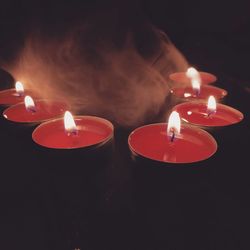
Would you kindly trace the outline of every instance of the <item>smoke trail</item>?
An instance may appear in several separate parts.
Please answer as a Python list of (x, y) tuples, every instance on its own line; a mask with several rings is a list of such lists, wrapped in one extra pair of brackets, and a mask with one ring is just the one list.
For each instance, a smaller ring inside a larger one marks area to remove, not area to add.
[(151, 120), (158, 114), (169, 93), (168, 74), (177, 71), (186, 70), (187, 64), (184, 58), (164, 34), (147, 23), (126, 23), (122, 17), (99, 12), (89, 18), (76, 23), (59, 34), (49, 35), (41, 30), (30, 33), (26, 40), (24, 48), (15, 63), (7, 67), (17, 80), (24, 81), (25, 86), (40, 94), (41, 98), (58, 99), (65, 101), (71, 106), (71, 110), (75, 113), (98, 115), (109, 119), (121, 126), (128, 127), (139, 125)]

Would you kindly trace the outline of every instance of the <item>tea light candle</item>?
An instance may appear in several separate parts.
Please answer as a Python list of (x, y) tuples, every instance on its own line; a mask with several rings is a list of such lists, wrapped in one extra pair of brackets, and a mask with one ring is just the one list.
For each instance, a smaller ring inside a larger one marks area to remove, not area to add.
[(217, 104), (214, 96), (210, 96), (207, 102), (203, 101), (195, 101), (178, 104), (178, 105), (174, 107), (174, 110), (179, 113), (183, 121), (196, 125), (203, 126), (216, 127), (225, 126), (237, 123), (243, 120), (244, 116), (241, 112), (233, 108), (226, 105), (221, 104)]
[(208, 99), (208, 97), (212, 95), (216, 97), (216, 99), (221, 99), (227, 95), (227, 91), (223, 89), (217, 87), (205, 85), (201, 85), (200, 82), (199, 78), (195, 78), (191, 80), (192, 84), (192, 86), (188, 86), (178, 87), (172, 89), (171, 92), (174, 96), (188, 100), (189, 99)]
[(67, 111), (64, 116), (64, 119), (57, 119), (46, 122), (38, 126), (34, 131), (32, 135), (33, 140), (39, 145), (46, 148), (59, 149), (66, 149), (87, 148), (93, 146), (101, 145), (110, 140), (113, 136), (113, 131), (114, 129), (112, 123), (105, 119), (97, 117), (91, 116), (78, 116), (74, 117)]
[(173, 82), (180, 83), (191, 84), (191, 80), (198, 77), (200, 78), (201, 84), (209, 84), (213, 83), (217, 81), (217, 77), (214, 75), (210, 73), (206, 72), (201, 72), (192, 67), (189, 67), (186, 72), (178, 72), (170, 74), (169, 77)]
[(15, 88), (11, 89), (7, 89), (7, 90), (0, 91), (0, 105), (3, 105), (8, 106), (16, 104), (20, 102), (23, 102), (24, 100), (25, 95), (32, 95), (32, 91), (28, 90), (24, 90), (24, 87), (22, 83), (18, 81), (17, 81), (15, 85)]
[(63, 115), (63, 114), (68, 107), (65, 103), (53, 101), (43, 100), (38, 100), (34, 103), (33, 99), (29, 96), (25, 96), (24, 101), (25, 99), (25, 102), (16, 104), (16, 105), (11, 106), (4, 111), (3, 114), (4, 118), (11, 122), (22, 123), (35, 123), (44, 121), (53, 118)]
[(211, 135), (202, 129), (181, 125), (179, 114), (175, 111), (170, 115), (168, 124), (164, 123), (152, 124), (143, 126), (136, 129), (129, 135), (128, 142), (130, 149), (134, 154), (156, 161), (168, 163), (190, 163), (204, 160), (212, 156), (217, 151), (217, 143)]

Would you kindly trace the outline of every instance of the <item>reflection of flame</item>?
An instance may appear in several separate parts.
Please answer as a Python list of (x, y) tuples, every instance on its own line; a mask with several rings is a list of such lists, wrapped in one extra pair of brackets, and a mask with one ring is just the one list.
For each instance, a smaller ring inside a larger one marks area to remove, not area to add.
[(200, 85), (200, 80), (196, 78), (195, 78), (191, 80), (192, 82), (192, 87), (194, 91), (196, 94), (197, 95), (199, 95), (200, 91), (200, 87), (201, 83)]
[(64, 125), (66, 132), (71, 133), (75, 133), (77, 132), (77, 128), (73, 117), (71, 113), (68, 111), (66, 111), (64, 115)]
[(184, 97), (186, 98), (192, 96), (192, 94), (188, 93), (184, 93)]
[(17, 81), (15, 85), (16, 93), (21, 96), (22, 95), (24, 94), (24, 88), (22, 83), (18, 81)]
[(29, 96), (25, 96), (24, 101), (26, 109), (29, 111), (35, 112), (35, 105), (33, 99)]
[(189, 68), (188, 68), (186, 72), (186, 76), (191, 79), (195, 79), (200, 78), (200, 74), (199, 73), (195, 68), (191, 67)]
[(178, 135), (180, 134), (181, 126), (181, 120), (178, 112), (174, 111), (170, 114), (170, 116), (168, 122), (167, 132), (168, 136), (171, 136), (172, 137), (171, 141)]
[(214, 96), (210, 96), (208, 100), (207, 106), (207, 110), (208, 114), (210, 114), (216, 112), (216, 106), (217, 106), (216, 104), (216, 100), (215, 100)]

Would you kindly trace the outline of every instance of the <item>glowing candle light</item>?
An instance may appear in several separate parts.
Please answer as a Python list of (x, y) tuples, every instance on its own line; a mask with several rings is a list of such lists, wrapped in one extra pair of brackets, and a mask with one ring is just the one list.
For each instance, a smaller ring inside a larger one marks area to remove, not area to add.
[(171, 80), (175, 83), (191, 84), (191, 80), (194, 79), (199, 79), (201, 84), (210, 84), (216, 82), (217, 79), (216, 76), (210, 73), (199, 71), (197, 70), (193, 67), (189, 67), (186, 72), (176, 72), (169, 75), (170, 80)]
[(207, 102), (203, 101), (194, 101), (182, 103), (174, 107), (173, 109), (181, 115), (183, 121), (196, 125), (208, 127), (218, 127), (231, 125), (239, 122), (243, 120), (244, 116), (241, 112), (229, 106), (223, 104), (217, 103), (214, 96), (210, 96)]
[(77, 116), (73, 117), (69, 111), (66, 111), (63, 118), (56, 119), (45, 122), (38, 126), (34, 131), (32, 135), (33, 140), (39, 145), (46, 148), (57, 149), (69, 149), (86, 148), (99, 146), (105, 144), (113, 138), (113, 125), (107, 120), (102, 118), (91, 116)]
[(24, 100), (25, 95), (29, 95), (37, 97), (38, 96), (31, 91), (32, 90), (26, 89), (25, 90), (23, 83), (19, 81), (18, 80), (15, 84), (15, 88), (8, 89), (6, 90), (0, 91), (0, 105), (7, 106), (14, 105), (18, 103), (23, 102)]
[(208, 99), (211, 95), (215, 97), (216, 99), (220, 99), (224, 98), (227, 94), (227, 91), (223, 89), (217, 87), (206, 85), (201, 85), (199, 80), (198, 79), (194, 79), (191, 81), (192, 85), (193, 86), (184, 86), (176, 87), (171, 90), (171, 95), (172, 93), (175, 97), (180, 98), (184, 100), (186, 100), (193, 99), (191, 100), (198, 99)]
[(181, 122), (179, 114), (175, 111), (173, 111), (170, 116), (169, 119), (168, 125), (167, 128), (167, 133), (170, 138), (171, 142), (173, 142), (176, 137), (180, 134), (181, 124)]
[(16, 92), (19, 96), (23, 96), (24, 94), (24, 89), (23, 84), (19, 81), (17, 81), (15, 85)]
[(207, 113), (209, 117), (211, 114), (216, 112), (216, 107), (217, 107), (215, 98), (213, 97), (215, 96), (210, 96), (208, 100), (207, 107)]
[(191, 67), (189, 68), (188, 68), (186, 72), (186, 76), (192, 80), (193, 79), (200, 79), (200, 74), (195, 68)]
[(192, 87), (194, 91), (195, 95), (195, 96), (199, 96), (200, 92), (200, 80), (196, 78), (192, 79)]
[(67, 109), (68, 107), (66, 104), (59, 101), (39, 100), (34, 101), (31, 96), (25, 96), (24, 101), (24, 102), (19, 103), (12, 106), (4, 110), (3, 115), (6, 119), (13, 122), (24, 123), (38, 123), (50, 119), (62, 116)]
[(128, 142), (131, 151), (134, 155), (156, 161), (168, 163), (188, 163), (195, 162), (207, 159), (215, 153), (217, 149), (217, 144), (213, 137), (205, 131), (201, 129), (188, 126), (181, 125), (181, 120), (179, 114), (175, 111), (170, 114), (168, 123), (159, 123), (147, 125), (137, 128), (129, 135)]
[(64, 124), (65, 130), (69, 135), (72, 134), (77, 134), (77, 129), (74, 119), (72, 115), (69, 111), (66, 111), (64, 115)]
[(36, 112), (36, 109), (34, 101), (32, 98), (32, 97), (29, 96), (25, 96), (24, 100), (25, 106), (27, 111), (34, 112)]

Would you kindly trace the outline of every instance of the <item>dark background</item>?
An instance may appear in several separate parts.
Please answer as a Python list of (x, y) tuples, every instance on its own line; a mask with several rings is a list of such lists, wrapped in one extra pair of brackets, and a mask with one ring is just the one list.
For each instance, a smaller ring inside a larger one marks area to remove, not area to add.
[[(12, 61), (23, 45), (25, 34), (36, 26), (41, 27), (49, 34), (58, 34), (71, 25), (77, 19), (81, 19), (95, 11), (108, 11), (116, 6), (122, 14), (130, 18), (147, 19), (165, 32), (191, 63), (200, 69), (216, 74), (219, 78), (217, 85), (230, 91), (225, 103), (241, 110), (245, 116), (243, 123), (218, 131), (212, 131), (219, 145), (218, 153), (207, 161), (178, 169), (174, 166), (162, 167), (150, 162), (137, 163), (131, 160), (126, 140), (129, 132), (117, 128), (112, 158), (96, 159), (95, 152), (90, 152), (90, 159), (80, 153), (74, 156), (69, 168), (61, 158), (47, 152), (43, 155), (28, 141), (20, 141), (23, 130), (16, 129), (20, 137), (1, 122), (1, 181), (0, 185), (1, 197), (1, 228), (0, 244), (2, 248), (19, 249), (73, 249), (78, 247), (82, 249), (127, 249), (173, 250), (186, 249), (208, 250), (231, 249), (249, 249), (249, 194), (250, 188), (249, 173), (249, 159), (250, 137), (249, 128), (250, 82), (249, 71), (250, 41), (250, 1), (150, 1), (132, 1), (72, 1), (68, 3), (40, 1), (2, 1), (0, 12), (0, 61)], [(1, 71), (1, 89), (12, 85), (12, 80), (5, 71)], [(74, 166), (84, 166), (79, 169)], [(91, 154), (95, 160), (91, 161)]]

